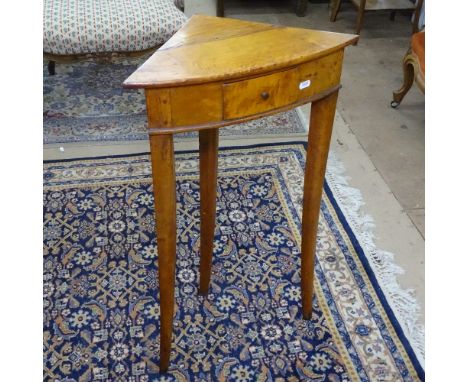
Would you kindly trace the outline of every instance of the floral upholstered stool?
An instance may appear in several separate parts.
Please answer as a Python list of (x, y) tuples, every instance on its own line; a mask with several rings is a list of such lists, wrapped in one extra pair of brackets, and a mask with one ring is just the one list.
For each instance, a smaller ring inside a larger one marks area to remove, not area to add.
[(154, 50), (166, 42), (185, 22), (187, 18), (182, 11), (184, 0), (111, 0), (107, 1), (85, 0), (45, 0), (43, 16), (43, 45), (44, 57), (50, 61), (48, 67), (50, 75), (55, 73), (55, 62), (64, 62), (82, 59), (116, 55), (135, 56)]

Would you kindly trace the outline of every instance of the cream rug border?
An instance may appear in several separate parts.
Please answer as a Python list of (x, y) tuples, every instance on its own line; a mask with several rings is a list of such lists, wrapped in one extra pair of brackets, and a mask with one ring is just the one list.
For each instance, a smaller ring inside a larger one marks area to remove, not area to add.
[[(373, 218), (363, 210), (365, 203), (361, 191), (349, 185), (350, 176), (346, 175), (346, 167), (332, 150), (330, 152), (327, 164), (326, 178), (340, 208), (346, 217), (347, 221), (359, 242), (386, 298), (404, 332), (422, 367), (425, 368), (425, 329), (419, 319), (421, 309), (418, 302), (414, 296), (414, 291), (410, 289), (403, 289), (397, 280), (397, 276), (406, 272), (395, 261), (395, 254), (378, 248), (375, 243), (375, 230), (376, 226)], [(301, 108), (299, 114), (301, 122), (308, 128), (308, 119)], [(335, 124), (347, 125), (337, 110), (335, 118)]]

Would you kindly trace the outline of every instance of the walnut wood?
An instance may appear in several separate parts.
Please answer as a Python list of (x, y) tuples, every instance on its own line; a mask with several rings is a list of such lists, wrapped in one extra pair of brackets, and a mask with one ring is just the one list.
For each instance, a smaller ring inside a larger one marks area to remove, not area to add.
[(199, 293), (205, 296), (208, 292), (210, 279), (215, 227), (216, 200), (217, 190), (217, 167), (218, 149), (219, 129), (200, 130), (199, 135), (200, 167), (200, 243), (200, 284)]
[(209, 289), (215, 225), (218, 128), (287, 110), (308, 102), (314, 103), (311, 120), (304, 197), (302, 274), (304, 317), (310, 318), (312, 310), (313, 266), (320, 199), (337, 94), (339, 89), (344, 47), (356, 41), (358, 36), (277, 26), (209, 16), (193, 16), (175, 35), (125, 81), (124, 87), (145, 88), (149, 133), (150, 137), (157, 222), (158, 254), (161, 303), (161, 338), (160, 365), (161, 371), (166, 371), (169, 365), (174, 303), (174, 283), (176, 238), (175, 178), (173, 144), (173, 134), (190, 131), (199, 131), (200, 153), (201, 232), (200, 243), (200, 294), (206, 294)]
[(167, 371), (169, 365), (174, 307), (175, 274), (176, 254), (176, 201), (175, 178), (175, 167), (172, 135), (152, 135), (150, 139), (153, 181), (156, 216), (156, 226), (158, 250), (161, 328), (160, 335), (160, 368), (161, 372)]
[(314, 272), (317, 230), (320, 212), (320, 205), (326, 165), (330, 142), (338, 92), (336, 92), (317, 102), (312, 104), (309, 130), (307, 154), (305, 170), (302, 224), (301, 265), (301, 284), (303, 311), (303, 315), (304, 319), (311, 319), (312, 315), (312, 307)]

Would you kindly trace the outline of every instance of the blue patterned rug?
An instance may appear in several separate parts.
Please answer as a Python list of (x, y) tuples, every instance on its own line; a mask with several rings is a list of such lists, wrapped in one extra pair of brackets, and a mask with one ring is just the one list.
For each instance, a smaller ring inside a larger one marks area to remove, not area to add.
[[(147, 140), (145, 99), (142, 90), (122, 89), (122, 82), (142, 63), (143, 59), (119, 60), (107, 63), (81, 62), (70, 64), (57, 64), (57, 73), (53, 76), (48, 75), (47, 66), (44, 64), (43, 83), (43, 139), (45, 144), (122, 141)], [(221, 130), (221, 135), (225, 137), (262, 136), (302, 136), (306, 133), (295, 110), (237, 125), (226, 127)], [(187, 133), (175, 136), (177, 140), (198, 138), (195, 133)]]
[(333, 183), (326, 183), (322, 203), (318, 238), (314, 308), (312, 321), (301, 320), (300, 285), (300, 222), (305, 148), (302, 142), (220, 150), (217, 223), (211, 290), (207, 298), (197, 296), (199, 253), (199, 206), (198, 153), (184, 152), (177, 155), (178, 240), (176, 282), (176, 307), (171, 368), (165, 376), (158, 373), (159, 349), (159, 313), (153, 200), (148, 155), (140, 155), (51, 162), (44, 164), (44, 381), (130, 381), (134, 382), (173, 381), (424, 381), (424, 372), (386, 300), (364, 253), (332, 193)]

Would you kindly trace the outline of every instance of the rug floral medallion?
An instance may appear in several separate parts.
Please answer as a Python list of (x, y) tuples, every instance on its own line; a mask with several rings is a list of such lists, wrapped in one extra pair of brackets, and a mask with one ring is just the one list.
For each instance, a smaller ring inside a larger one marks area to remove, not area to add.
[[(122, 83), (145, 59), (133, 59), (115, 60), (104, 64), (92, 61), (67, 64), (57, 64), (57, 73), (52, 76), (48, 74), (47, 65), (44, 65), (43, 82), (43, 136), (44, 144), (53, 144), (95, 142), (115, 142), (148, 140), (145, 98), (142, 90), (124, 89)], [(251, 136), (304, 136), (306, 132), (296, 111), (292, 110), (252, 121), (223, 128), (220, 132), (225, 139)], [(192, 132), (177, 135), (175, 139), (180, 141), (197, 138), (197, 134)]]
[(177, 154), (177, 222), (178, 232), (174, 330), (170, 370), (165, 374), (159, 374), (159, 305), (154, 211), (149, 156), (143, 155), (45, 163), (44, 168), (44, 381), (127, 381), (131, 382), (174, 381), (424, 381), (424, 373), (379, 288), (362, 251), (326, 184), (322, 201), (318, 238), (313, 318), (308, 321), (302, 320), (300, 289), (300, 224), (305, 153), (304, 143), (220, 149), (218, 185), (217, 219), (210, 293), (205, 299), (197, 295), (199, 276), (199, 204), (198, 153), (186, 152)]

